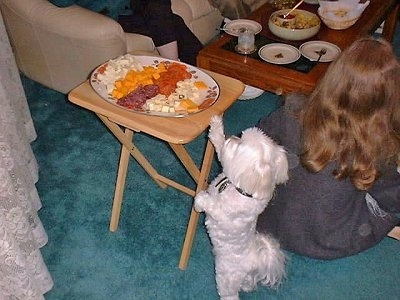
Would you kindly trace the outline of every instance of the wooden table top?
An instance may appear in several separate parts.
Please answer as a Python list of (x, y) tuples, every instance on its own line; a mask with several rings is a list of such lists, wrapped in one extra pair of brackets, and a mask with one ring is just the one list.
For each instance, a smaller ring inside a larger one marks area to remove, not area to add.
[(170, 143), (177, 144), (185, 144), (190, 142), (198, 136), (208, 127), (210, 120), (213, 115), (222, 114), (234, 103), (244, 90), (244, 85), (241, 81), (209, 71), (205, 71), (216, 81), (220, 89), (220, 94), (216, 102), (208, 108), (200, 112), (183, 117), (164, 117), (147, 115), (130, 111), (107, 101), (100, 97), (93, 89), (88, 80), (72, 90), (68, 95), (68, 99), (73, 103), (96, 113), (105, 116), (113, 122), (124, 127), (128, 128), (137, 132), (144, 132), (150, 135)]
[[(268, 63), (260, 59), (257, 54), (249, 55), (238, 54), (225, 47), (229, 44), (237, 44), (237, 38), (223, 33), (220, 38), (201, 50), (197, 58), (197, 63), (199, 67), (236, 78), (247, 84), (278, 94), (293, 92), (311, 93), (319, 79), (323, 76), (328, 67), (329, 63), (315, 63), (307, 73), (292, 69), (287, 66)], [(394, 34), (399, 6), (399, 0), (370, 0), (370, 4), (365, 10), (360, 19), (351, 27), (345, 30), (331, 30), (321, 22), (321, 28), (317, 35), (308, 40), (298, 41), (286, 41), (275, 36), (268, 30), (268, 20), (271, 13), (275, 10), (271, 4), (267, 3), (253, 13), (249, 18), (261, 24), (263, 28), (255, 40), (269, 40), (265, 43), (277, 42), (289, 44), (298, 47), (304, 42), (311, 40), (323, 40), (334, 44), (343, 50), (359, 37), (364, 35), (371, 34), (385, 21), (384, 35), (390, 40)], [(298, 8), (316, 13), (318, 6), (304, 3)]]

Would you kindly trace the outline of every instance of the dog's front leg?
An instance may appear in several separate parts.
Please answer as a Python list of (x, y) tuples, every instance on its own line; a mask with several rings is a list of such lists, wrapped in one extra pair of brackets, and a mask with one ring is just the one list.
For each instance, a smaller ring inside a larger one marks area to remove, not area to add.
[(224, 127), (223, 123), (222, 116), (218, 115), (214, 115), (211, 119), (210, 123), (209, 136), (210, 140), (214, 146), (217, 154), (218, 158), (220, 158), (220, 154), (222, 149), (224, 145), (225, 140)]
[(194, 205), (194, 209), (198, 212), (205, 212), (208, 217), (216, 220), (220, 219), (222, 215), (222, 211), (221, 207), (222, 203), (219, 198), (214, 198), (216, 197), (211, 194), (211, 195), (207, 192), (205, 191), (201, 191), (195, 198)]
[(212, 200), (212, 199), (208, 193), (206, 192), (208, 191), (201, 191), (195, 196), (194, 207), (197, 212), (206, 212), (208, 207), (209, 207)]

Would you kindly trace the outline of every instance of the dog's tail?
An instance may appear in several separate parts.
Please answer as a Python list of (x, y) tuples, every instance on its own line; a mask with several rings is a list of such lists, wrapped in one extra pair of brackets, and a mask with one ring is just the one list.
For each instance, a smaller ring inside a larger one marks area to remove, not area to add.
[(281, 248), (277, 240), (269, 235), (262, 234), (257, 232), (256, 254), (258, 252), (256, 266), (258, 268), (252, 276), (248, 276), (245, 287), (243, 284), (242, 288), (245, 292), (247, 290), (249, 291), (254, 289), (258, 282), (270, 288), (278, 288), (286, 277), (286, 267), (287, 257)]
[(277, 288), (282, 282), (286, 277), (286, 263), (288, 259), (286, 255), (280, 247), (279, 243), (276, 239), (271, 236), (259, 233), (257, 233), (261, 242), (266, 249), (265, 254), (262, 259), (264, 263), (266, 275), (264, 279), (260, 282), (264, 285), (268, 286), (272, 288)]

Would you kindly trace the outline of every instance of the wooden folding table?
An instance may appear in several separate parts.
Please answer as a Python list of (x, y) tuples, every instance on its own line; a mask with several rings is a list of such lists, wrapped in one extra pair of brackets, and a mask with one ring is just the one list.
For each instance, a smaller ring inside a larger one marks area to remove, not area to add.
[[(68, 98), (73, 103), (94, 112), (110, 130), (122, 145), (110, 223), (110, 231), (117, 231), (126, 178), (129, 159), (131, 155), (146, 171), (160, 187), (171, 186), (193, 197), (200, 191), (207, 187), (207, 182), (214, 155), (214, 149), (209, 139), (206, 144), (201, 168), (197, 166), (184, 146), (194, 140), (207, 129), (212, 116), (223, 114), (236, 100), (244, 90), (244, 85), (241, 81), (209, 71), (205, 71), (217, 82), (220, 89), (220, 94), (216, 102), (204, 111), (183, 117), (164, 117), (141, 114), (124, 109), (101, 98), (93, 89), (88, 81), (84, 82), (69, 93)], [(196, 183), (196, 190), (192, 189), (160, 174), (134, 144), (132, 139), (134, 133), (142, 132), (168, 143), (178, 158)], [(192, 208), (179, 264), (179, 269), (185, 269), (188, 262), (193, 241), (197, 226), (199, 214)]]

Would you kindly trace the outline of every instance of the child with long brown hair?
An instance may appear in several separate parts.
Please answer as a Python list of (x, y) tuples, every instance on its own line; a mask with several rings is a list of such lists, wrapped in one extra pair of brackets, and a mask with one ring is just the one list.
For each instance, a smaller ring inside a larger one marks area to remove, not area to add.
[(289, 181), (285, 186), (278, 187), (276, 195), (259, 219), (258, 230), (269, 233), (278, 238), (283, 248), (299, 254), (322, 259), (330, 259), (352, 255), (372, 247), (377, 244), (387, 235), (400, 239), (399, 219), (395, 215), (400, 212), (400, 66), (390, 44), (384, 40), (365, 37), (354, 42), (351, 46), (344, 50), (337, 60), (331, 63), (326, 73), (309, 97), (293, 94), (286, 97), (284, 105), (278, 110), (260, 121), (258, 126), (287, 149), (290, 166)]

